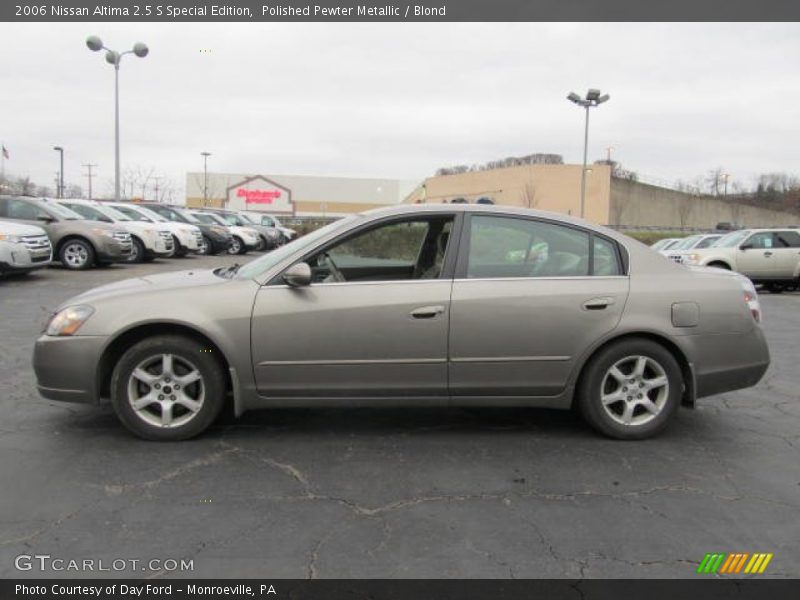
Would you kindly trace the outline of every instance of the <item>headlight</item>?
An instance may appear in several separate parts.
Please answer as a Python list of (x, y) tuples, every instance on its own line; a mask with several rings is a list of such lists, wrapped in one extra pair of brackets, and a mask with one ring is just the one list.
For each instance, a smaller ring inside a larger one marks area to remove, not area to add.
[(155, 229), (147, 228), (142, 231), (146, 234), (150, 235), (154, 235), (158, 232)]
[(0, 241), (6, 241), (12, 243), (20, 243), (21, 241), (21, 237), (19, 236), (7, 234), (0, 234)]
[(92, 230), (95, 234), (109, 237), (113, 238), (114, 234), (114, 230), (108, 229), (97, 228), (93, 228)]
[(46, 335), (51, 336), (72, 336), (85, 323), (94, 312), (93, 307), (86, 305), (77, 305), (64, 308), (53, 316), (48, 324), (46, 331)]
[(695, 264), (699, 264), (701, 257), (699, 254), (691, 253), (693, 254), (689, 254), (685, 255), (684, 260), (685, 263), (694, 265)]

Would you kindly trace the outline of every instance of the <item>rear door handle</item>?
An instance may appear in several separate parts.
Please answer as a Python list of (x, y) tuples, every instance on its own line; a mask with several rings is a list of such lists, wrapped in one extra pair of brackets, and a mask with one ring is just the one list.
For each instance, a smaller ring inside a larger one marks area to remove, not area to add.
[(440, 314), (444, 313), (444, 306), (440, 305), (436, 305), (432, 306), (425, 306), (414, 309), (410, 314), (411, 317), (415, 319), (428, 319), (433, 318)]
[(584, 302), (582, 306), (586, 310), (602, 310), (615, 303), (614, 298), (610, 297), (599, 297), (597, 298), (593, 298)]

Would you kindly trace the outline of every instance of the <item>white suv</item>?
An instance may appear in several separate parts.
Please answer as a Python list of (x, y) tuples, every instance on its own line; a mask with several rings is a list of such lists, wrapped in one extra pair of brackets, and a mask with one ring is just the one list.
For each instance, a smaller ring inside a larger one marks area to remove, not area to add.
[(46, 232), (41, 227), (7, 221), (0, 221), (0, 275), (16, 273), (23, 274), (49, 265), (52, 259), (52, 245)]
[(175, 243), (174, 256), (181, 257), (189, 253), (197, 253), (203, 243), (203, 237), (199, 228), (194, 225), (170, 221), (148, 207), (133, 203), (115, 202), (108, 205), (123, 213), (134, 221), (154, 223), (160, 229), (166, 229), (171, 232)]
[(137, 263), (171, 255), (175, 249), (171, 234), (167, 229), (134, 221), (112, 207), (97, 201), (77, 199), (60, 199), (58, 203), (76, 212), (86, 218), (115, 224), (129, 233), (132, 239), (132, 251), (128, 261)]
[(736, 271), (747, 276), (755, 283), (763, 283), (768, 290), (778, 292), (788, 287), (797, 286), (800, 281), (800, 231), (793, 229), (773, 228), (769, 229), (748, 229), (729, 233), (717, 241), (714, 246), (703, 249), (696, 249), (686, 253), (682, 258), (683, 264), (716, 267)]

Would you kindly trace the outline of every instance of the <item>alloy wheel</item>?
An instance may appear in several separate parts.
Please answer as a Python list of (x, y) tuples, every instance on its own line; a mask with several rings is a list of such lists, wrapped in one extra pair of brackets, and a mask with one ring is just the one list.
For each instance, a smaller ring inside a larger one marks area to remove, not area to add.
[(238, 238), (234, 237), (230, 243), (228, 250), (228, 254), (234, 255), (239, 253), (241, 250), (241, 243)]
[(179, 427), (191, 421), (201, 410), (205, 397), (205, 385), (202, 375), (195, 365), (184, 358), (173, 354), (156, 354), (140, 362), (130, 375), (127, 388), (128, 401), (134, 412), (140, 419), (150, 425), (163, 428)]
[(63, 257), (70, 267), (75, 268), (81, 268), (86, 264), (89, 258), (89, 253), (84, 245), (77, 243), (70, 243), (64, 248)]
[(649, 356), (633, 355), (621, 359), (608, 369), (601, 383), (601, 401), (603, 409), (613, 421), (626, 426), (639, 426), (650, 422), (660, 414), (667, 402), (669, 395), (669, 381), (665, 370), (661, 364)]

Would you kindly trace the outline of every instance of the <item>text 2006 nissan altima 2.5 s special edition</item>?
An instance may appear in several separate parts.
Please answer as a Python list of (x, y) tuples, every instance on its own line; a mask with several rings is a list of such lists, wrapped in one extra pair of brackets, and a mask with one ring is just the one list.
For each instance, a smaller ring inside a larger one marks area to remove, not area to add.
[(682, 404), (692, 406), (697, 398), (756, 385), (770, 364), (757, 295), (749, 279), (721, 270), (687, 268), (614, 231), (551, 213), (485, 205), (439, 204), (381, 209), (344, 218), (242, 266), (154, 275), (102, 286), (69, 300), (56, 311), (35, 346), (34, 363), (40, 393), (49, 399), (90, 403), (110, 402), (123, 424), (138, 436), (154, 440), (184, 440), (205, 431), (229, 400), (236, 415), (252, 408), (283, 406), (330, 406), (334, 404), (577, 407), (594, 429), (618, 439), (642, 439), (662, 431)]

